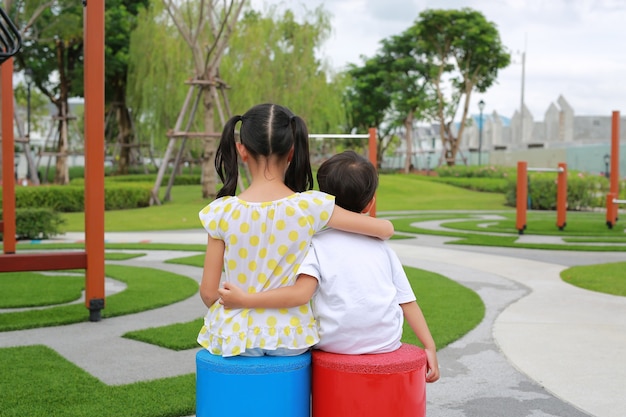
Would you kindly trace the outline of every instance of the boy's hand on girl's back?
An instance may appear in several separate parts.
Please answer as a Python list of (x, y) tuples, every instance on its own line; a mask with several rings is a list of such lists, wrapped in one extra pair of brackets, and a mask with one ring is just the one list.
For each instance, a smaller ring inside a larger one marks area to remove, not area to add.
[(220, 297), (218, 302), (226, 308), (232, 309), (235, 308), (245, 308), (244, 301), (246, 297), (246, 293), (240, 288), (227, 282), (225, 282), (222, 287), (218, 289), (218, 293)]
[(435, 352), (430, 349), (425, 349), (427, 357), (427, 365), (426, 382), (429, 383), (436, 382), (440, 377), (440, 372), (437, 357)]

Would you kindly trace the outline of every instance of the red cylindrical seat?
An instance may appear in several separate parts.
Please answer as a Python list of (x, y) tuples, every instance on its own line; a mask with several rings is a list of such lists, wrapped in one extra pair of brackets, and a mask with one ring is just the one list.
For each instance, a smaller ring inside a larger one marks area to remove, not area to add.
[(403, 344), (401, 348), (391, 353), (364, 355), (343, 355), (314, 350), (312, 356), (312, 417), (345, 417), (349, 416), (368, 417), (390, 416), (397, 417), (424, 417), (426, 412), (426, 385), (425, 378), (427, 361), (425, 352), (417, 346)]

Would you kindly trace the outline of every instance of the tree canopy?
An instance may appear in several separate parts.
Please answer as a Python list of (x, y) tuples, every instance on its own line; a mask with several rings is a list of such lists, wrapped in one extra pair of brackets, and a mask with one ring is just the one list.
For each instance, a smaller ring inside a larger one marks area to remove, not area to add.
[[(412, 129), (414, 121), (437, 121), (441, 127), (440, 134), (444, 150), (443, 158), (449, 164), (455, 163), (464, 127), (463, 121), (467, 119), (471, 93), (475, 91), (484, 92), (496, 81), (498, 71), (510, 63), (510, 55), (502, 44), (496, 26), (477, 11), (466, 8), (459, 10), (442, 10), (428, 9), (422, 12), (412, 26), (400, 34), (382, 40), (380, 49), (373, 58), (365, 58), (362, 66), (352, 65), (348, 71), (353, 80), (346, 91), (351, 122), (360, 129), (375, 126), (383, 133), (379, 145), (379, 152), (390, 138), (384, 136), (394, 131), (394, 127), (402, 127), (406, 140), (407, 161), (405, 167), (408, 171), (412, 150)], [(460, 105), (462, 105), (460, 129), (455, 132), (452, 127)]]
[[(498, 72), (510, 64), (510, 55), (502, 43), (496, 25), (486, 19), (482, 13), (468, 8), (458, 10), (448, 10), (428, 9), (419, 14), (419, 18), (409, 30), (412, 35), (418, 49), (422, 51), (432, 68), (430, 76), (437, 95), (437, 105), (433, 115), (442, 127), (440, 134), (445, 151), (445, 162), (451, 165), (455, 164), (467, 115), (472, 91), (484, 92), (496, 82)], [(456, 135), (451, 128), (460, 105), (462, 106), (460, 126)]]

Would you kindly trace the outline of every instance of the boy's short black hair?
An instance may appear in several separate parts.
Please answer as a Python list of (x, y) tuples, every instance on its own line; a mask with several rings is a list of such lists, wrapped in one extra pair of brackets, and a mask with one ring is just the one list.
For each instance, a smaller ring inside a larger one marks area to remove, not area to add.
[(317, 174), (317, 178), (320, 190), (321, 191), (335, 196), (336, 204), (347, 210), (359, 213), (363, 211), (367, 205), (373, 198), (378, 185), (378, 175), (376, 169), (370, 161), (354, 152), (349, 150), (333, 156), (324, 162), (320, 167)]

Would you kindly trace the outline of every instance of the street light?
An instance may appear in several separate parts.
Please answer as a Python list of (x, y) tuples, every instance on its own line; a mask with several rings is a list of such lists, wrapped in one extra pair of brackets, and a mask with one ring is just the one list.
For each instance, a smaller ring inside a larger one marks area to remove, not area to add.
[(483, 126), (483, 111), (485, 106), (485, 102), (481, 99), (478, 103), (478, 106), (480, 111), (479, 132), (479, 140), (478, 153), (479, 151), (478, 158), (478, 164), (481, 165), (482, 144)]
[(27, 87), (27, 126), (26, 137), (30, 140), (30, 134), (31, 100), (31, 88), (33, 81), (33, 74), (32, 69), (26, 68), (24, 71), (24, 77)]
[(604, 156), (605, 170), (605, 177), (608, 179), (610, 175), (609, 168), (610, 159), (610, 155), (609, 154), (605, 154)]

